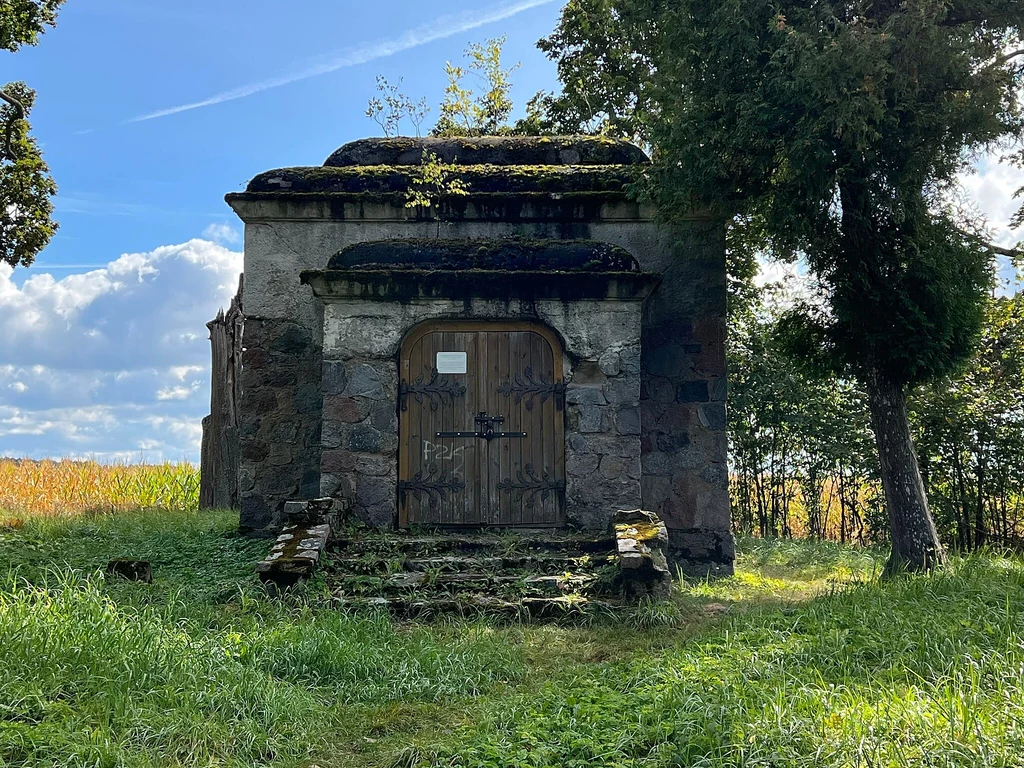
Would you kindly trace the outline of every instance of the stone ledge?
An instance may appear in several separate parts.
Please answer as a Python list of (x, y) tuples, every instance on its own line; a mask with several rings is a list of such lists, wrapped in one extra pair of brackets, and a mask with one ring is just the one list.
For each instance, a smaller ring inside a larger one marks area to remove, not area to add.
[(300, 281), (312, 287), (315, 296), (322, 298), (355, 298), (371, 301), (403, 301), (411, 299), (555, 299), (559, 300), (602, 299), (641, 301), (659, 284), (660, 276), (646, 273), (628, 272), (560, 272), (489, 270), (471, 269), (459, 270), (391, 269), (347, 269), (343, 270), (308, 270), (300, 273)]
[[(623, 195), (636, 178), (630, 166), (615, 165), (573, 166), (543, 165), (529, 166), (460, 165), (457, 174), (471, 197), (481, 193), (511, 194), (522, 193), (578, 193)], [(280, 168), (260, 173), (248, 183), (245, 193), (269, 193), (290, 195), (296, 193), (406, 195), (413, 186), (417, 171), (415, 167), (400, 166), (314, 167), (300, 166)]]
[(671, 588), (672, 578), (665, 553), (669, 540), (668, 531), (664, 523), (653, 513), (641, 510), (624, 510), (616, 513), (614, 520), (614, 527), (622, 587), (626, 596), (633, 599), (644, 597), (666, 597)]

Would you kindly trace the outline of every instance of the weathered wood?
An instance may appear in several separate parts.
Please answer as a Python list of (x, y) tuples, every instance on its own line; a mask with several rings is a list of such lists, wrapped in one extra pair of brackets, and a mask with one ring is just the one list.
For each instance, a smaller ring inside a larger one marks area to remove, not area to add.
[(200, 509), (224, 508), (237, 509), (239, 505), (238, 474), (239, 466), (239, 394), (244, 316), (242, 305), (242, 289), (244, 276), (240, 276), (238, 290), (227, 312), (219, 311), (217, 317), (206, 325), (209, 329), (212, 351), (211, 388), (211, 414), (202, 420), (202, 440), (200, 494)]
[[(547, 329), (532, 323), (439, 322), (425, 325), (406, 339), (401, 354), (401, 372), (399, 492), (400, 525), (461, 526), (481, 525), (543, 527), (564, 525), (564, 409), (556, 391), (562, 380), (561, 346)], [(436, 373), (437, 352), (466, 352), (468, 365), (465, 374)], [(505, 420), (482, 424), (476, 417), (482, 412)], [(489, 439), (474, 433), (488, 430), (503, 434)]]

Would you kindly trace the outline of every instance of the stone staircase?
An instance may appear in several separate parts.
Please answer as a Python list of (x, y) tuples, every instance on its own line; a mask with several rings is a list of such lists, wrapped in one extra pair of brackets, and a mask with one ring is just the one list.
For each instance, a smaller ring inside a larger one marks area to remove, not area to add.
[(615, 539), (611, 536), (544, 530), (518, 530), (497, 532), (466, 532), (449, 531), (418, 533), (360, 531), (338, 536), (330, 543), (321, 564), (322, 572), (340, 607), (380, 607), (402, 617), (485, 612), (528, 618), (580, 615), (615, 609), (622, 601)]

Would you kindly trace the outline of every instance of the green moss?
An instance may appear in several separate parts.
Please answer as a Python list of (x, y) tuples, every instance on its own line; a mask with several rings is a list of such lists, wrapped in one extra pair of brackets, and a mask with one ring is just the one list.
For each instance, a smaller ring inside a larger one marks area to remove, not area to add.
[(357, 243), (342, 249), (329, 260), (328, 269), (368, 268), (372, 266), (455, 270), (482, 269), (612, 272), (638, 272), (639, 268), (634, 258), (624, 249), (607, 243), (581, 239), (512, 238), (490, 239), (395, 239)]
[(416, 139), (405, 137), (364, 139), (344, 145), (328, 158), (324, 165), (338, 167), (388, 165), (412, 166), (419, 165), (424, 152), (437, 155), (442, 162), (457, 162), (467, 165), (492, 164), (508, 167), (541, 164), (566, 165), (646, 165), (649, 160), (640, 148), (623, 141), (591, 136), (525, 137), (520, 136), (482, 136), (478, 137), (431, 137)]
[[(623, 194), (636, 179), (635, 169), (622, 165), (586, 166), (533, 165), (522, 166), (460, 165), (458, 178), (465, 183), (470, 196), (486, 193), (575, 193), (582, 192)], [(259, 174), (247, 185), (248, 193), (401, 194), (406, 194), (417, 171), (417, 166), (377, 166), (320, 167), (297, 167), (276, 169)]]
[[(649, 523), (628, 523), (626, 524), (617, 524), (615, 527), (617, 535), (635, 539), (641, 542), (650, 541), (658, 538), (662, 526)], [(633, 534), (634, 529), (637, 532)]]

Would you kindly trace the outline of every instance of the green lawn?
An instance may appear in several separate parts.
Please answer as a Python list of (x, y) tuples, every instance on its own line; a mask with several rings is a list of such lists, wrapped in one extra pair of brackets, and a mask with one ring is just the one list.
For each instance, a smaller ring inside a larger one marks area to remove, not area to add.
[[(744, 540), (737, 577), (710, 584), (685, 584), (671, 603), (644, 607), (626, 618), (597, 617), (587, 626), (501, 624), (467, 620), (395, 624), (382, 615), (349, 616), (331, 610), (322, 584), (284, 602), (265, 599), (252, 574), (252, 564), (269, 545), (236, 537), (230, 514), (152, 513), (56, 522), (31, 521), (18, 530), (0, 530), (0, 766), (588, 766), (1024, 766), (1024, 563), (991, 555), (956, 561), (943, 574), (876, 583), (882, 554), (822, 544)], [(150, 558), (156, 584), (106, 583), (98, 573), (109, 557)]]

